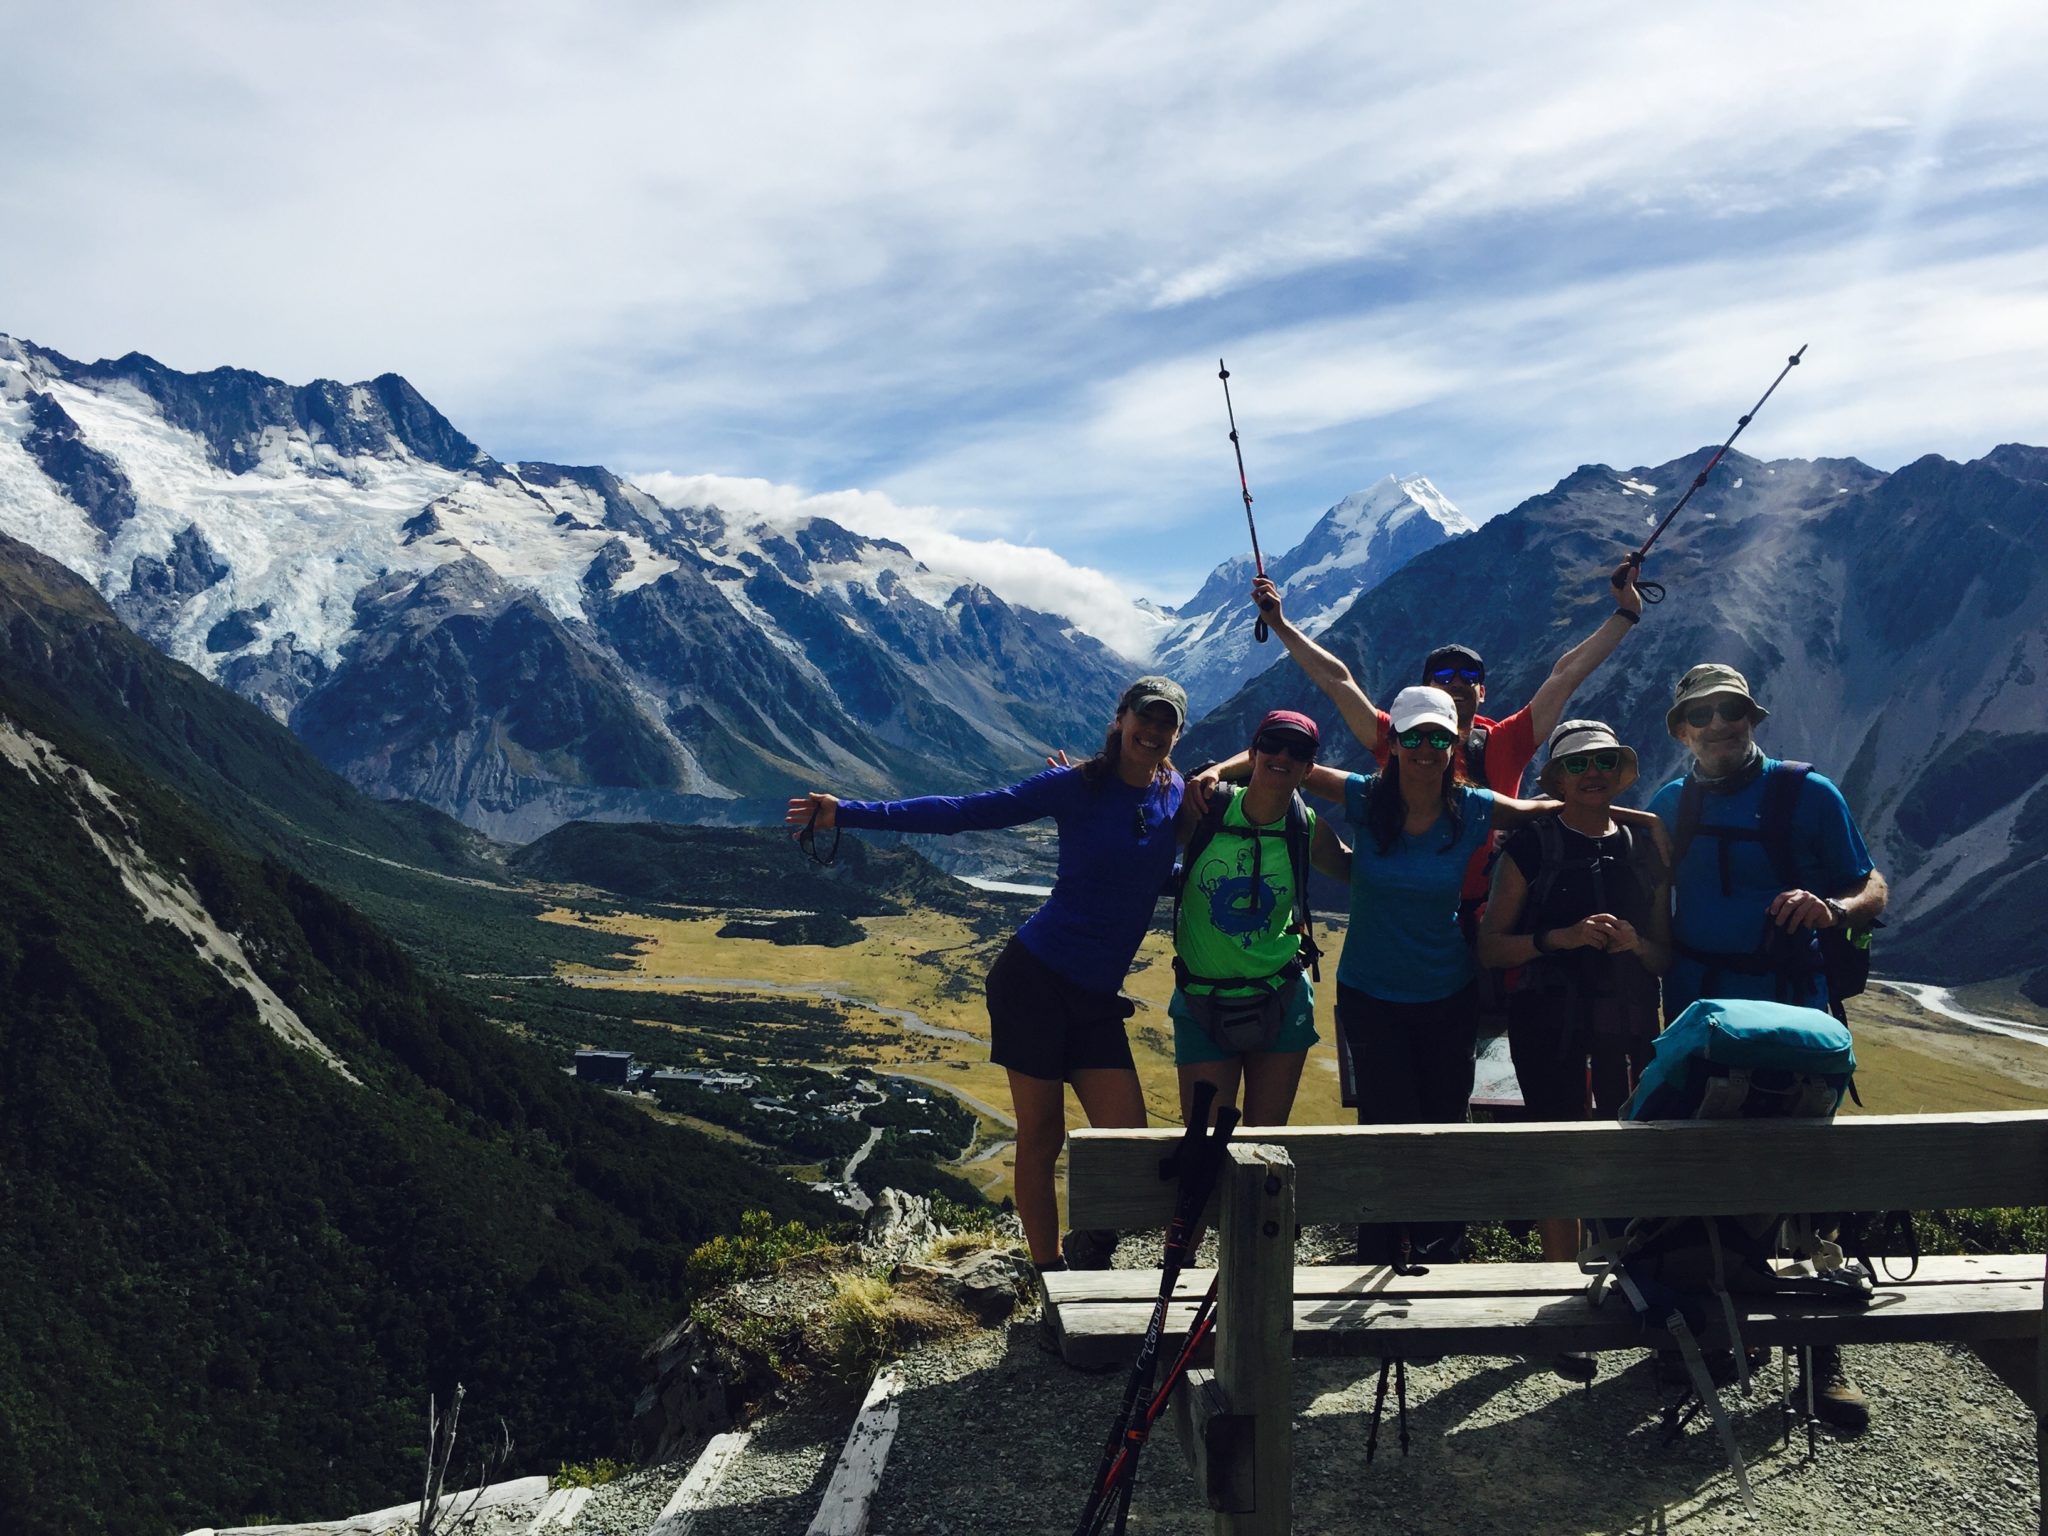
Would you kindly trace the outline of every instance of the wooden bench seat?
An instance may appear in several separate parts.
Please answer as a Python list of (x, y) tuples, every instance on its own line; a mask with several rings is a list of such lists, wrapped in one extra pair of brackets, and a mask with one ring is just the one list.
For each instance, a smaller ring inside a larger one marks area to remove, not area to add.
[[(1611, 1294), (1597, 1310), (1586, 1299), (1587, 1280), (1574, 1265), (1517, 1263), (1438, 1266), (1423, 1276), (1401, 1277), (1386, 1267), (1301, 1266), (1293, 1274), (1295, 1357), (1470, 1354), (1527, 1354), (1661, 1347), (1672, 1342), (1660, 1330), (1642, 1331), (1624, 1298)], [(1741, 1304), (1745, 1344), (1891, 1342), (2032, 1337), (2039, 1331), (2045, 1256), (1929, 1257), (1908, 1281), (1881, 1281), (1867, 1311), (1812, 1305), (1781, 1298), (1753, 1298)], [(1045, 1277), (1064, 1360), (1094, 1369), (1131, 1360), (1149, 1319), (1161, 1277), (1158, 1270), (1058, 1271)], [(1168, 1329), (1183, 1333), (1215, 1272), (1193, 1269), (1180, 1276)], [(1708, 1348), (1723, 1344), (1721, 1322), (1711, 1315), (1700, 1339)]]
[[(1728, 1217), (1759, 1211), (1877, 1211), (2029, 1206), (2048, 1202), (2048, 1111), (1925, 1116), (1860, 1116), (1839, 1120), (1254, 1128), (1230, 1146), (1212, 1212), (1220, 1269), (1213, 1370), (1196, 1373), (1174, 1412), (1220, 1536), (1291, 1529), (1292, 1359), (1310, 1356), (1418, 1357), (1468, 1353), (1529, 1355), (1653, 1347), (1669, 1342), (1615, 1295), (1595, 1309), (1574, 1264), (1452, 1265), (1404, 1278), (1385, 1267), (1295, 1266), (1295, 1225), (1538, 1219), (1594, 1211)], [(2026, 1349), (2048, 1382), (2048, 1343), (2042, 1325), (2046, 1256), (2030, 1255), (1926, 1259), (1908, 1281), (1880, 1278), (1870, 1307), (1850, 1308), (1791, 1298), (1738, 1297), (1744, 1343), (1782, 1345), (1957, 1341)], [(1078, 1131), (1069, 1143), (1068, 1221), (1080, 1228), (1162, 1228), (1175, 1196), (1157, 1170), (1182, 1133), (1165, 1129)], [(1094, 1366), (1131, 1357), (1159, 1290), (1158, 1270), (1051, 1273), (1045, 1279), (1065, 1357)], [(1181, 1276), (1168, 1322), (1183, 1332), (1212, 1275), (1198, 1270)], [(1708, 1308), (1699, 1339), (1709, 1347), (1726, 1342), (1723, 1322)]]

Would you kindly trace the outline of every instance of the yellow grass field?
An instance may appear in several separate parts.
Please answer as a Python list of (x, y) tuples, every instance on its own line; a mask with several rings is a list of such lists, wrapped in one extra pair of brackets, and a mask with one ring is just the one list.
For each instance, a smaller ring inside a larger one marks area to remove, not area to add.
[[(820, 1067), (861, 1063), (916, 1076), (961, 1097), (978, 1114), (981, 1134), (956, 1169), (994, 1197), (1008, 1191), (1012, 1172), (1006, 1076), (988, 1061), (980, 979), (1003, 942), (980, 940), (958, 920), (930, 913), (861, 920), (867, 937), (854, 945), (828, 948), (716, 937), (724, 918), (672, 919), (627, 912), (595, 918), (563, 911), (548, 914), (550, 920), (591, 924), (639, 941), (631, 973), (566, 966), (561, 975), (588, 984), (744, 997), (749, 983), (819, 989), (881, 1009), (910, 1011), (927, 1024), (971, 1038), (939, 1038), (910, 1031), (896, 1018), (852, 1007), (847, 1055)], [(1927, 1113), (1976, 1109), (2048, 1108), (2048, 1048), (1981, 1032), (1932, 1014), (1898, 994), (1875, 988), (1849, 1005), (1859, 1059), (1858, 1086), (1865, 1113)], [(1178, 1123), (1178, 1094), (1166, 1006), (1171, 992), (1170, 945), (1162, 933), (1149, 933), (1126, 987), (1141, 1004), (1129, 1027), (1149, 1111), (1156, 1121)], [(1299, 1124), (1350, 1123), (1339, 1099), (1334, 1046), (1334, 967), (1343, 925), (1334, 924), (1322, 935), (1329, 957), (1316, 1008), (1321, 1041), (1312, 1049), (1292, 1120)], [(2011, 1004), (2004, 992), (1972, 998), (1975, 1007), (2017, 1018), (2043, 1018), (2042, 1010)], [(1070, 1125), (1083, 1123), (1070, 1094)]]

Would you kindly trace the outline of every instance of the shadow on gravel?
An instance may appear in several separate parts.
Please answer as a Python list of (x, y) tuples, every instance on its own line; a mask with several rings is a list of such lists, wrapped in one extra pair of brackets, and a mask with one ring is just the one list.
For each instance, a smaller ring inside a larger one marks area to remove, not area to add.
[(857, 1403), (836, 1405), (776, 1414), (755, 1424), (749, 1444), (732, 1473), (714, 1491), (710, 1505), (691, 1526), (692, 1536), (803, 1536), (815, 1518)]

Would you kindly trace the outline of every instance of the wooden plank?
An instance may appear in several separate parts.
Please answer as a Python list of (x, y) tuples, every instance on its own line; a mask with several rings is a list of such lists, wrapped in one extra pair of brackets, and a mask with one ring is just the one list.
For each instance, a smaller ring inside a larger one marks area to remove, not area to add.
[[(1293, 1344), (1296, 1357), (1359, 1356), (1472, 1353), (1536, 1355), (1566, 1349), (1603, 1350), (1666, 1345), (1662, 1331), (1642, 1332), (1626, 1304), (1611, 1297), (1597, 1310), (1580, 1295), (1502, 1295), (1496, 1296), (1396, 1297), (1368, 1296), (1296, 1300), (1293, 1305)], [(1880, 1288), (1868, 1310), (1818, 1306), (1793, 1298), (1738, 1298), (1747, 1343), (1922, 1342), (2034, 1337), (2041, 1328), (2041, 1280)], [(1077, 1349), (1107, 1360), (1130, 1352), (1146, 1311), (1125, 1303), (1085, 1303), (1071, 1307), (1066, 1328)], [(1185, 1326), (1193, 1305), (1175, 1304), (1168, 1325)], [(1721, 1330), (1712, 1316), (1700, 1337), (1709, 1343)]]
[[(1430, 1267), (1423, 1275), (1399, 1276), (1386, 1266), (1298, 1265), (1292, 1285), (1296, 1299), (1364, 1293), (1416, 1296), (1525, 1294), (1566, 1294), (1583, 1291), (1589, 1278), (1571, 1263), (1469, 1263)], [(2043, 1278), (2043, 1255), (1940, 1255), (1924, 1257), (1911, 1277), (1901, 1280), (1879, 1279), (1885, 1286), (1947, 1284), (1965, 1281), (2031, 1283)], [(1150, 1302), (1158, 1296), (1159, 1270), (1052, 1271), (1043, 1278), (1055, 1308), (1092, 1302)], [(1214, 1271), (1192, 1268), (1181, 1273), (1174, 1295), (1192, 1302), (1206, 1293)]]
[(649, 1530), (649, 1536), (686, 1536), (694, 1527), (697, 1517), (706, 1510), (713, 1494), (750, 1439), (750, 1431), (733, 1431), (712, 1436)]
[[(209, 1536), (379, 1536), (407, 1526), (417, 1527), (421, 1500), (339, 1520), (256, 1527), (217, 1528)], [(530, 1476), (493, 1484), (480, 1490), (473, 1488), (442, 1495), (438, 1510), (462, 1512), (474, 1507), (478, 1513), (503, 1510), (512, 1505), (544, 1502), (549, 1489), (546, 1476)]]
[(1251, 1477), (1251, 1423), (1244, 1415), (1233, 1413), (1211, 1369), (1192, 1369), (1169, 1405), (1176, 1431), (1196, 1482), (1211, 1510), (1241, 1513), (1250, 1509), (1255, 1495)]
[[(1250, 1508), (1217, 1511), (1213, 1528), (1217, 1536), (1285, 1536), (1291, 1529), (1292, 1341), (1295, 1213), (1293, 1164), (1286, 1150), (1262, 1143), (1230, 1145), (1221, 1185), (1215, 1380), (1231, 1410), (1250, 1421)], [(1246, 1473), (1240, 1458), (1232, 1468), (1229, 1482), (1240, 1488)], [(1229, 1448), (1241, 1458), (1246, 1436), (1235, 1436)]]
[(872, 1383), (838, 1461), (817, 1515), (808, 1528), (807, 1536), (866, 1536), (874, 1494), (877, 1490), (898, 1423), (901, 1378), (893, 1366), (879, 1373)]
[[(1602, 1212), (1649, 1214), (1739, 1214), (1759, 1210), (1873, 1210), (2025, 1205), (2041, 1201), (2048, 1168), (2048, 1110), (1918, 1116), (1856, 1116), (1835, 1121), (1595, 1122), (1377, 1127), (1260, 1127), (1261, 1140), (1288, 1148), (1296, 1167), (1298, 1219), (1309, 1222), (1539, 1218)], [(1069, 1137), (1069, 1220), (1079, 1227), (1163, 1226), (1172, 1190), (1157, 1178), (1157, 1162), (1181, 1133), (1168, 1130), (1079, 1130)]]
[(543, 1536), (548, 1529), (566, 1530), (572, 1527), (584, 1504), (588, 1502), (594, 1490), (587, 1486), (559, 1488), (553, 1491), (527, 1529), (526, 1536)]

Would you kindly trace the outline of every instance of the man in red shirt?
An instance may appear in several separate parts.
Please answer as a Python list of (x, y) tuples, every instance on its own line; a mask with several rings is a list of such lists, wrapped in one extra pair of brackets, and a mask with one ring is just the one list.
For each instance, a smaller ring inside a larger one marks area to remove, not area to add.
[[(1497, 720), (1477, 712), (1486, 699), (1484, 661), (1474, 649), (1454, 642), (1436, 647), (1424, 660), (1420, 682), (1448, 692), (1457, 706), (1460, 730), (1455, 755), (1459, 777), (1502, 794), (1515, 796), (1539, 743), (1548, 739), (1577, 688), (1608, 658), (1640, 619), (1643, 601), (1635, 585), (1636, 568), (1625, 560), (1609, 578), (1618, 606), (1595, 632), (1560, 656), (1548, 677), (1525, 706)], [(1253, 582), (1252, 596), (1262, 616), (1309, 678), (1332, 700), (1355, 737), (1384, 765), (1392, 749), (1391, 719), (1360, 687), (1344, 662), (1286, 621), (1278, 587), (1263, 575)], [(1479, 913), (1488, 892), (1492, 841), (1475, 850), (1464, 874), (1460, 916), (1468, 941), (1476, 941)], [(1489, 1031), (1485, 1016), (1500, 1012), (1489, 972), (1482, 971), (1482, 1034), (1501, 1032), (1506, 1022)], [(1351, 1066), (1340, 1031), (1339, 1052), (1343, 1103), (1355, 1103)]]

